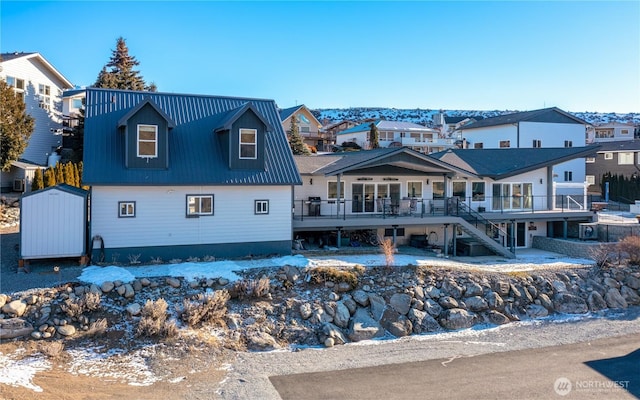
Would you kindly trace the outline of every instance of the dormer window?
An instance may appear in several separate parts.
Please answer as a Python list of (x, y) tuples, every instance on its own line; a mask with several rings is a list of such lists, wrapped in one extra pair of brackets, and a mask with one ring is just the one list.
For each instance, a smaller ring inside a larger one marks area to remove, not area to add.
[(158, 158), (158, 125), (137, 125), (137, 157), (144, 158)]
[(239, 137), (240, 142), (239, 151), (240, 151), (239, 158), (242, 159), (257, 159), (257, 129), (252, 129), (240, 128), (240, 133)]

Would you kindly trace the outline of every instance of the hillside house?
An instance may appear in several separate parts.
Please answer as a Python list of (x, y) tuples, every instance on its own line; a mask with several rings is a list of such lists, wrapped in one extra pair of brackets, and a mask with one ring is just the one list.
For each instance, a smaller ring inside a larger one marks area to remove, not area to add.
[(86, 105), (83, 183), (91, 186), (90, 235), (94, 256), (103, 248), (102, 257), (112, 262), (135, 258), (141, 261), (218, 257), (231, 257), (267, 254), (289, 254), (291, 250), (291, 203), (293, 186), (301, 183), (276, 106), (272, 100), (98, 89), (91, 88), (86, 90)]
[(62, 92), (73, 87), (70, 81), (65, 77), (39, 53), (35, 52), (29, 53), (15, 52), (1, 54), (2, 60), (0, 64), (0, 78), (13, 88), (16, 94), (24, 99), (26, 111), (34, 120), (34, 130), (31, 136), (27, 147), (20, 158), (14, 162), (11, 168), (8, 172), (3, 171), (0, 178), (2, 191), (29, 192), (34, 173), (37, 168), (47, 168), (51, 156), (51, 163), (55, 164), (56, 151), (62, 144), (61, 132), (63, 119), (62, 108)]
[(371, 124), (375, 124), (378, 130), (378, 136), (379, 146), (383, 148), (392, 147), (408, 147), (416, 151), (427, 154), (454, 147), (455, 143), (454, 139), (444, 139), (439, 137), (439, 132), (434, 129), (410, 122), (396, 121), (377, 120), (370, 122), (366, 122), (349, 129), (337, 133), (336, 144), (340, 145), (345, 142), (351, 142), (356, 143), (364, 149), (371, 149), (371, 144), (369, 140), (369, 136), (371, 129)]
[[(586, 144), (585, 134), (588, 124), (583, 120), (557, 108), (553, 107), (544, 109), (514, 113), (483, 119), (462, 127), (456, 132), (467, 141), (467, 148), (474, 149), (543, 148), (582, 147)], [(574, 159), (554, 166), (554, 170), (552, 175), (553, 181), (560, 183), (577, 183), (578, 187), (586, 181), (584, 159)], [(565, 194), (573, 193), (567, 188)]]
[(346, 120), (342, 120), (337, 122), (331, 123), (326, 123), (322, 126), (321, 131), (324, 135), (327, 145), (334, 145), (338, 144), (336, 141), (337, 134), (340, 132), (353, 127), (359, 125), (357, 122)]
[(603, 124), (594, 126), (594, 129), (590, 130), (587, 139), (587, 143), (602, 143), (616, 141), (627, 141), (635, 139), (636, 127), (632, 124), (628, 123), (610, 122), (612, 123)]
[(301, 105), (293, 107), (279, 110), (282, 126), (287, 135), (291, 135), (291, 124), (292, 118), (296, 118), (296, 123), (300, 134), (305, 144), (319, 151), (325, 151), (325, 139), (323, 134), (320, 129), (321, 125), (320, 123), (305, 105)]

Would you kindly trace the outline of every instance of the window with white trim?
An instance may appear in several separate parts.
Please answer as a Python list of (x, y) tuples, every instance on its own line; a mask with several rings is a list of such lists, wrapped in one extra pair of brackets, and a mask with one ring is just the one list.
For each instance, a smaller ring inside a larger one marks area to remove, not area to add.
[[(329, 199), (333, 199), (333, 200), (337, 199), (337, 182), (328, 182), (328, 193), (327, 198)], [(340, 198), (344, 200), (345, 194), (345, 189), (344, 182), (340, 182)]]
[(634, 164), (634, 153), (632, 152), (622, 152), (618, 153), (618, 164), (621, 165), (630, 165)]
[(586, 183), (589, 185), (594, 185), (595, 183), (595, 176), (593, 175), (586, 175)]
[(141, 124), (137, 126), (137, 157), (144, 158), (158, 158), (158, 127), (155, 125), (145, 125)]
[(206, 216), (213, 215), (214, 208), (214, 195), (187, 195), (187, 216), (189, 217)]
[(595, 163), (595, 157), (586, 157), (585, 159), (586, 163)]
[(135, 214), (136, 202), (126, 201), (120, 201), (122, 202), (118, 202), (118, 217), (121, 218), (131, 218), (135, 217)]
[(257, 159), (257, 129), (251, 129), (241, 128), (239, 131), (239, 159)]
[(255, 200), (254, 205), (254, 213), (257, 214), (268, 214), (269, 212), (269, 201), (267, 200)]
[(604, 153), (604, 159), (607, 160), (612, 160), (613, 158), (613, 153), (611, 152), (608, 152)]
[(25, 93), (25, 83), (24, 79), (17, 78), (12, 76), (7, 76), (6, 79), (6, 84), (14, 88), (15, 95), (21, 97), (24, 101)]
[(408, 181), (407, 184), (407, 196), (413, 198), (422, 198), (422, 182), (420, 181)]
[(51, 100), (50, 99), (50, 87), (49, 85), (39, 84), (38, 86), (39, 102), (39, 107), (48, 110), (50, 109)]
[(620, 134), (623, 135), (627, 135), (629, 134), (629, 130), (627, 129), (621, 129)]

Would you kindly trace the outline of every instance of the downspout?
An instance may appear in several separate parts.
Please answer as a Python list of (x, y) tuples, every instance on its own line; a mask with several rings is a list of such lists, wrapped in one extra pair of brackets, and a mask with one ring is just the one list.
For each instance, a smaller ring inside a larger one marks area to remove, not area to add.
[(520, 122), (517, 122), (516, 126), (517, 128), (517, 148), (520, 148)]

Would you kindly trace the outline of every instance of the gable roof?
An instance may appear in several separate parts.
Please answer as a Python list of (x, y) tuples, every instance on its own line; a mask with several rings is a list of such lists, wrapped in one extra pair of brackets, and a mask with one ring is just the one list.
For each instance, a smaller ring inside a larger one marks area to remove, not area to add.
[(482, 119), (462, 127), (458, 130), (465, 130), (518, 123), (523, 121), (534, 122), (565, 123), (588, 125), (587, 122), (579, 118), (556, 107), (542, 109), (522, 112), (511, 113), (499, 116)]
[[(416, 124), (411, 122), (399, 121), (395, 121), (377, 120), (373, 122), (379, 130), (390, 130), (411, 132), (412, 131), (431, 131), (436, 132), (435, 130), (422, 125)], [(367, 132), (371, 130), (370, 126), (372, 122), (365, 122), (351, 128), (342, 131), (337, 133), (339, 135), (357, 133), (366, 131)]]
[(301, 106), (296, 106), (285, 109), (280, 109), (279, 112), (281, 121), (284, 121), (297, 111), (303, 107), (303, 105), (299, 105)]
[(597, 152), (601, 153), (606, 152), (623, 152), (640, 151), (640, 140), (624, 140), (622, 141), (598, 142), (598, 145), (589, 145), (592, 146), (598, 146)]
[(118, 121), (117, 125), (119, 128), (125, 126), (130, 118), (134, 115), (140, 110), (144, 107), (148, 105), (150, 106), (164, 118), (167, 122), (169, 129), (175, 128), (175, 122), (149, 98), (145, 98), (144, 100), (134, 107)]
[(255, 107), (252, 102), (248, 102), (243, 105), (235, 109), (228, 111), (224, 117), (218, 122), (218, 126), (214, 127), (214, 132), (218, 132), (224, 130), (229, 130), (234, 122), (247, 111), (250, 110), (258, 117), (265, 126), (268, 131), (273, 131), (273, 127), (271, 125), (262, 115)]
[(42, 64), (60, 80), (65, 87), (70, 88), (74, 87), (72, 83), (46, 60), (40, 53), (36, 52), (25, 53), (23, 52), (15, 52), (11, 53), (1, 53), (2, 62), (7, 62), (23, 58), (29, 59), (34, 58), (38, 59)]
[[(88, 88), (86, 99), (83, 183), (90, 185), (144, 185), (148, 186), (177, 185), (284, 185), (301, 184), (301, 180), (279, 119), (275, 102), (271, 100), (199, 95), (194, 95)], [(125, 167), (124, 135), (118, 134), (117, 127), (121, 119), (147, 99), (176, 123), (168, 138), (170, 164), (167, 169), (138, 169)], [(265, 170), (230, 170), (224, 150), (213, 129), (224, 125), (242, 110), (251, 108), (262, 118), (272, 130), (265, 133)]]
[(34, 195), (40, 194), (52, 190), (58, 190), (75, 195), (84, 197), (88, 197), (89, 192), (83, 189), (63, 183), (61, 183), (54, 186), (50, 186), (42, 189), (30, 192), (23, 195), (22, 198), (28, 197)]
[(476, 176), (475, 174), (443, 161), (405, 147), (400, 148), (384, 148), (314, 156), (293, 156), (302, 174), (333, 176), (340, 174), (376, 174), (389, 175), (394, 173), (403, 174), (442, 175), (442, 174), (455, 175)]
[(432, 154), (436, 158), (472, 172), (481, 177), (485, 177), (497, 180), (506, 178), (557, 164), (574, 159), (590, 156), (597, 152), (599, 146), (588, 146), (586, 147), (538, 148), (514, 148), (492, 149), (452, 149)]

